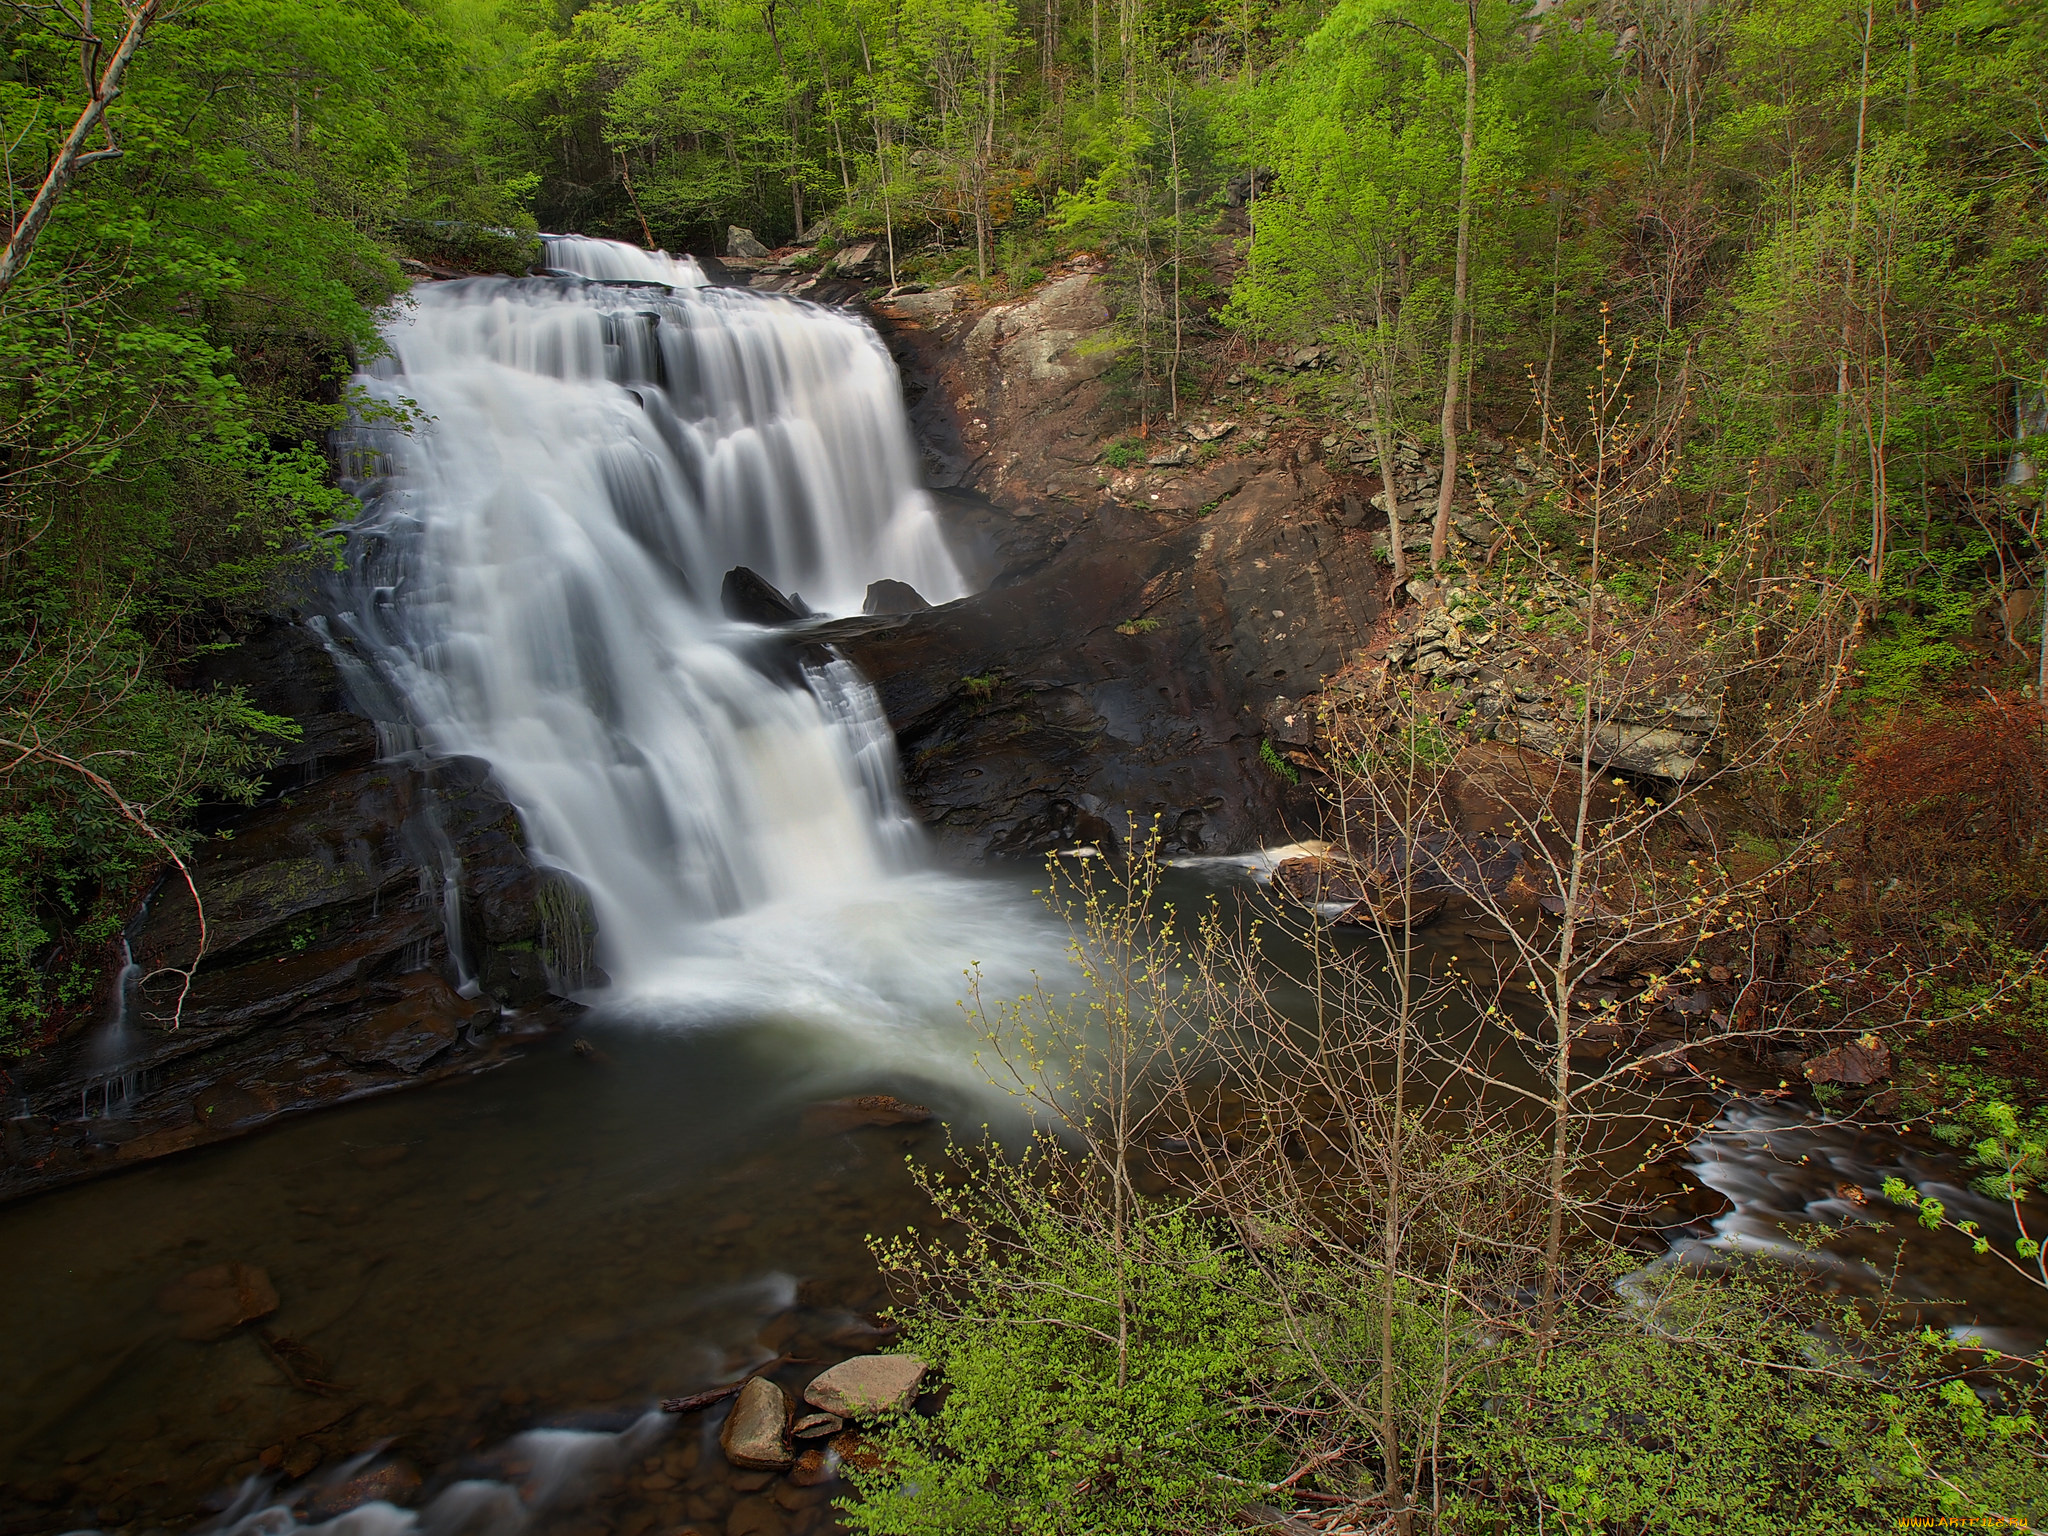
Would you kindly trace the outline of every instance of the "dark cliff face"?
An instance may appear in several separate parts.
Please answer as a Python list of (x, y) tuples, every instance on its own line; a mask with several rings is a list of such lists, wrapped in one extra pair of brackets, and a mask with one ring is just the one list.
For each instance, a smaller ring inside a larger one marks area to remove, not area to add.
[(907, 795), (946, 848), (970, 858), (1018, 856), (1123, 837), (1128, 819), (1159, 820), (1169, 851), (1227, 851), (1315, 830), (1317, 806), (1260, 762), (1261, 742), (1308, 741), (1313, 709), (1300, 703), (1372, 640), (1386, 584), (1366, 533), (1340, 526), (1340, 488), (1310, 454), (1281, 449), (1224, 454), (1185, 471), (1108, 475), (1094, 467), (1111, 401), (1101, 338), (1110, 323), (1094, 276), (1062, 276), (1022, 301), (975, 312), (953, 290), (879, 303), (877, 321), (903, 369), (913, 422), (935, 482), (960, 489), (940, 498), (963, 547), (995, 575), (980, 595), (903, 618), (850, 620), (810, 633), (833, 643), (874, 682), (900, 742)]
[(127, 1027), (116, 1028), (111, 994), (103, 1018), (16, 1072), (0, 1165), (2, 1199), (246, 1131), (284, 1113), (473, 1070), (495, 1063), (521, 1034), (555, 1025), (566, 1005), (550, 997), (549, 956), (582, 955), (586, 936), (549, 934), (542, 912), (574, 914), (578, 904), (526, 858), (515, 813), (475, 759), (379, 761), (376, 727), (350, 710), (334, 666), (315, 634), (298, 624), (275, 620), (191, 681), (195, 687), (243, 685), (260, 708), (297, 719), (303, 734), (274, 769), (262, 804), (216, 811), (191, 862), (207, 918), (206, 954), (185, 984), (199, 938), (196, 910), (175, 871), (160, 882), (128, 936), (142, 980), (133, 990)]

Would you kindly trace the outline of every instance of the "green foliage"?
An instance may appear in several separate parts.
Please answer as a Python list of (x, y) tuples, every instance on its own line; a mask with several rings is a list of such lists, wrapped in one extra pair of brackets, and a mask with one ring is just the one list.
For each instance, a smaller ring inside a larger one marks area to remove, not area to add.
[(1758, 1285), (1680, 1281), (1659, 1296), (1655, 1328), (1634, 1324), (1624, 1314), (1577, 1317), (1569, 1345), (1542, 1356), (1511, 1350), (1477, 1376), (1445, 1436), (1462, 1484), (1449, 1507), (1473, 1535), (1531, 1530), (1542, 1508), (1550, 1529), (1578, 1533), (1788, 1536), (1890, 1528), (1899, 1520), (1943, 1514), (2010, 1516), (2038, 1507), (2048, 1483), (2034, 1454), (2041, 1440), (2031, 1407), (2039, 1391), (2024, 1376), (2005, 1379), (2003, 1409), (1989, 1409), (1958, 1375), (1971, 1357), (1945, 1341), (1880, 1339), (1853, 1310), (1826, 1321), (1836, 1336), (1884, 1357), (1882, 1369), (1815, 1369), (1811, 1339)]
[(1140, 466), (1145, 462), (1146, 450), (1143, 443), (1133, 439), (1123, 439), (1109, 445), (1098, 454), (1099, 461), (1113, 468), (1124, 469)]
[(1270, 738), (1262, 738), (1259, 749), (1259, 761), (1273, 774), (1291, 785), (1297, 785), (1300, 781), (1298, 770), (1278, 750)]
[[(945, 1532), (1057, 1536), (1199, 1529), (1249, 1502), (1253, 1479), (1272, 1474), (1272, 1451), (1232, 1406), (1232, 1392), (1251, 1374), (1263, 1339), (1262, 1304), (1247, 1298), (1240, 1267), (1198, 1222), (1170, 1210), (1149, 1212), (1128, 1231), (1126, 1252), (1068, 1220), (1030, 1159), (1016, 1166), (991, 1157), (955, 1199), (994, 1188), (1003, 1221), (1019, 1221), (1017, 1246), (999, 1252), (971, 1245), (945, 1277), (947, 1304), (907, 1312), (903, 1346), (935, 1367), (946, 1387), (943, 1406), (930, 1418), (907, 1414), (882, 1424), (872, 1437), (885, 1465), (848, 1474), (862, 1497), (845, 1505), (850, 1527), (877, 1536)], [(1120, 1287), (1132, 1346), (1120, 1383), (1116, 1349)], [(900, 1267), (907, 1255), (884, 1249), (883, 1263)]]
[[(246, 799), (281, 726), (238, 699), (169, 688), (168, 672), (225, 640), (294, 570), (330, 556), (328, 529), (356, 505), (331, 482), (324, 437), (345, 415), (350, 361), (377, 348), (373, 313), (401, 281), (389, 244), (501, 265), (522, 261), (530, 227), (511, 192), (452, 148), (462, 108), (451, 40), (420, 12), (391, 0), (210, 0), (149, 34), (107, 116), (121, 157), (85, 167), (65, 194), (23, 273), (0, 300), (0, 531), (0, 751), (0, 1040), (19, 1050), (54, 1007), (79, 1002), (135, 881), (163, 855), (137, 818), (169, 838), (200, 798)], [(0, 22), (11, 65), (0, 85), (0, 116), (15, 167), (44, 164), (79, 108), (78, 43), (31, 6)], [(95, 12), (103, 35), (122, 21), (117, 7)]]

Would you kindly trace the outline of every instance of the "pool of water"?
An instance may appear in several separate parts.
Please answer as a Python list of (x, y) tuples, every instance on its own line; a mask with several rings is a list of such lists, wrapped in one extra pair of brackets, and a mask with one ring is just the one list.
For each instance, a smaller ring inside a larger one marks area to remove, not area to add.
[[(376, 1446), (429, 1475), (541, 1425), (617, 1428), (668, 1395), (688, 1393), (781, 1354), (828, 1361), (875, 1346), (874, 1312), (884, 1301), (863, 1238), (909, 1220), (915, 1203), (902, 1160), (943, 1136), (939, 1123), (848, 1127), (848, 1116), (813, 1106), (854, 1093), (890, 1093), (971, 1124), (995, 1106), (879, 1054), (859, 1060), (788, 1024), (666, 1030), (593, 1018), (581, 1032), (483, 1078), (324, 1112), (243, 1140), (34, 1201), (0, 1215), (8, 1261), (0, 1285), (9, 1357), (0, 1415), (7, 1529), (191, 1520), (249, 1477), (313, 1478)], [(701, 1415), (647, 1438), (663, 1468), (621, 1482), (658, 1521), (723, 1520), (748, 1489), (697, 1442), (709, 1426)], [(156, 1302), (162, 1287), (205, 1266), (234, 1262), (264, 1269), (281, 1302), (274, 1316), (213, 1343), (186, 1340)], [(816, 1529), (830, 1512), (810, 1494), (783, 1521), (791, 1531)]]

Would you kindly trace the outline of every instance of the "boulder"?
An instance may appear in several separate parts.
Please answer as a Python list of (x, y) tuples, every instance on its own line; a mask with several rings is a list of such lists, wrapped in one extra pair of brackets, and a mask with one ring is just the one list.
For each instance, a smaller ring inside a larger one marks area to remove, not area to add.
[(729, 570), (722, 581), (720, 596), (722, 608), (727, 617), (737, 622), (774, 626), (796, 622), (811, 615), (796, 600), (783, 594), (765, 579), (748, 567), (741, 566)]
[(752, 230), (734, 226), (728, 226), (726, 257), (747, 260), (766, 260), (772, 257), (772, 251), (757, 238)]
[(1810, 1059), (1804, 1064), (1803, 1072), (1810, 1082), (1857, 1087), (1867, 1086), (1884, 1080), (1892, 1074), (1888, 1047), (1875, 1035), (1867, 1035)]
[(244, 1323), (265, 1317), (276, 1311), (280, 1300), (270, 1279), (263, 1269), (235, 1261), (199, 1269), (163, 1288), (156, 1299), (159, 1309), (177, 1320), (179, 1337), (202, 1342), (222, 1338)]
[(788, 1396), (780, 1386), (762, 1377), (751, 1378), (742, 1388), (720, 1434), (720, 1445), (729, 1463), (747, 1470), (782, 1471), (793, 1465), (795, 1454), (789, 1435), (792, 1407)]
[(909, 1408), (928, 1369), (923, 1361), (911, 1355), (868, 1355), (855, 1357), (828, 1369), (809, 1384), (805, 1391), (805, 1400), (817, 1409), (844, 1417), (859, 1419)]
[(848, 246), (839, 252), (834, 260), (834, 270), (841, 276), (863, 278), (881, 275), (886, 254), (877, 243), (870, 241)]
[(907, 614), (928, 610), (933, 606), (909, 583), (885, 578), (869, 584), (861, 611), (867, 615)]

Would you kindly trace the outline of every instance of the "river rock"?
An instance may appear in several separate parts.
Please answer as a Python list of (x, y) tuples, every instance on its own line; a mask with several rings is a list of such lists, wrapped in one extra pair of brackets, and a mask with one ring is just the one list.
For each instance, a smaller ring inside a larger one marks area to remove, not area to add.
[(844, 1428), (844, 1420), (837, 1414), (822, 1412), (813, 1412), (798, 1419), (793, 1428), (794, 1437), (800, 1439), (826, 1438), (836, 1434)]
[(329, 1520), (368, 1503), (379, 1502), (402, 1505), (416, 1495), (423, 1482), (421, 1474), (408, 1463), (397, 1461), (382, 1464), (335, 1481), (324, 1483), (311, 1494), (306, 1506), (306, 1515), (313, 1520)]
[(1802, 1070), (1810, 1082), (1860, 1087), (1883, 1081), (1891, 1075), (1891, 1063), (1888, 1046), (1873, 1034), (1865, 1036), (1808, 1060)]
[(720, 590), (721, 606), (727, 617), (737, 622), (774, 626), (793, 623), (810, 615), (793, 597), (786, 596), (751, 568), (740, 566), (727, 571)]
[(747, 260), (766, 260), (771, 258), (773, 253), (750, 229), (729, 225), (727, 233), (727, 244), (726, 255), (731, 258)]
[(280, 1299), (267, 1273), (260, 1268), (235, 1261), (199, 1269), (163, 1288), (156, 1299), (159, 1309), (178, 1320), (178, 1336), (193, 1341), (210, 1341), (222, 1338), (244, 1323), (266, 1317), (277, 1310)]
[(813, 1380), (805, 1390), (805, 1401), (826, 1412), (857, 1419), (902, 1410), (915, 1400), (918, 1387), (928, 1368), (922, 1360), (912, 1355), (869, 1355), (855, 1357), (832, 1367)]
[(866, 615), (908, 614), (928, 610), (933, 606), (910, 584), (897, 580), (884, 578), (871, 583), (866, 592), (861, 612)]
[(720, 1434), (720, 1444), (729, 1463), (748, 1470), (779, 1471), (789, 1468), (796, 1458), (789, 1435), (792, 1406), (788, 1396), (780, 1386), (759, 1376), (749, 1380), (741, 1390)]

